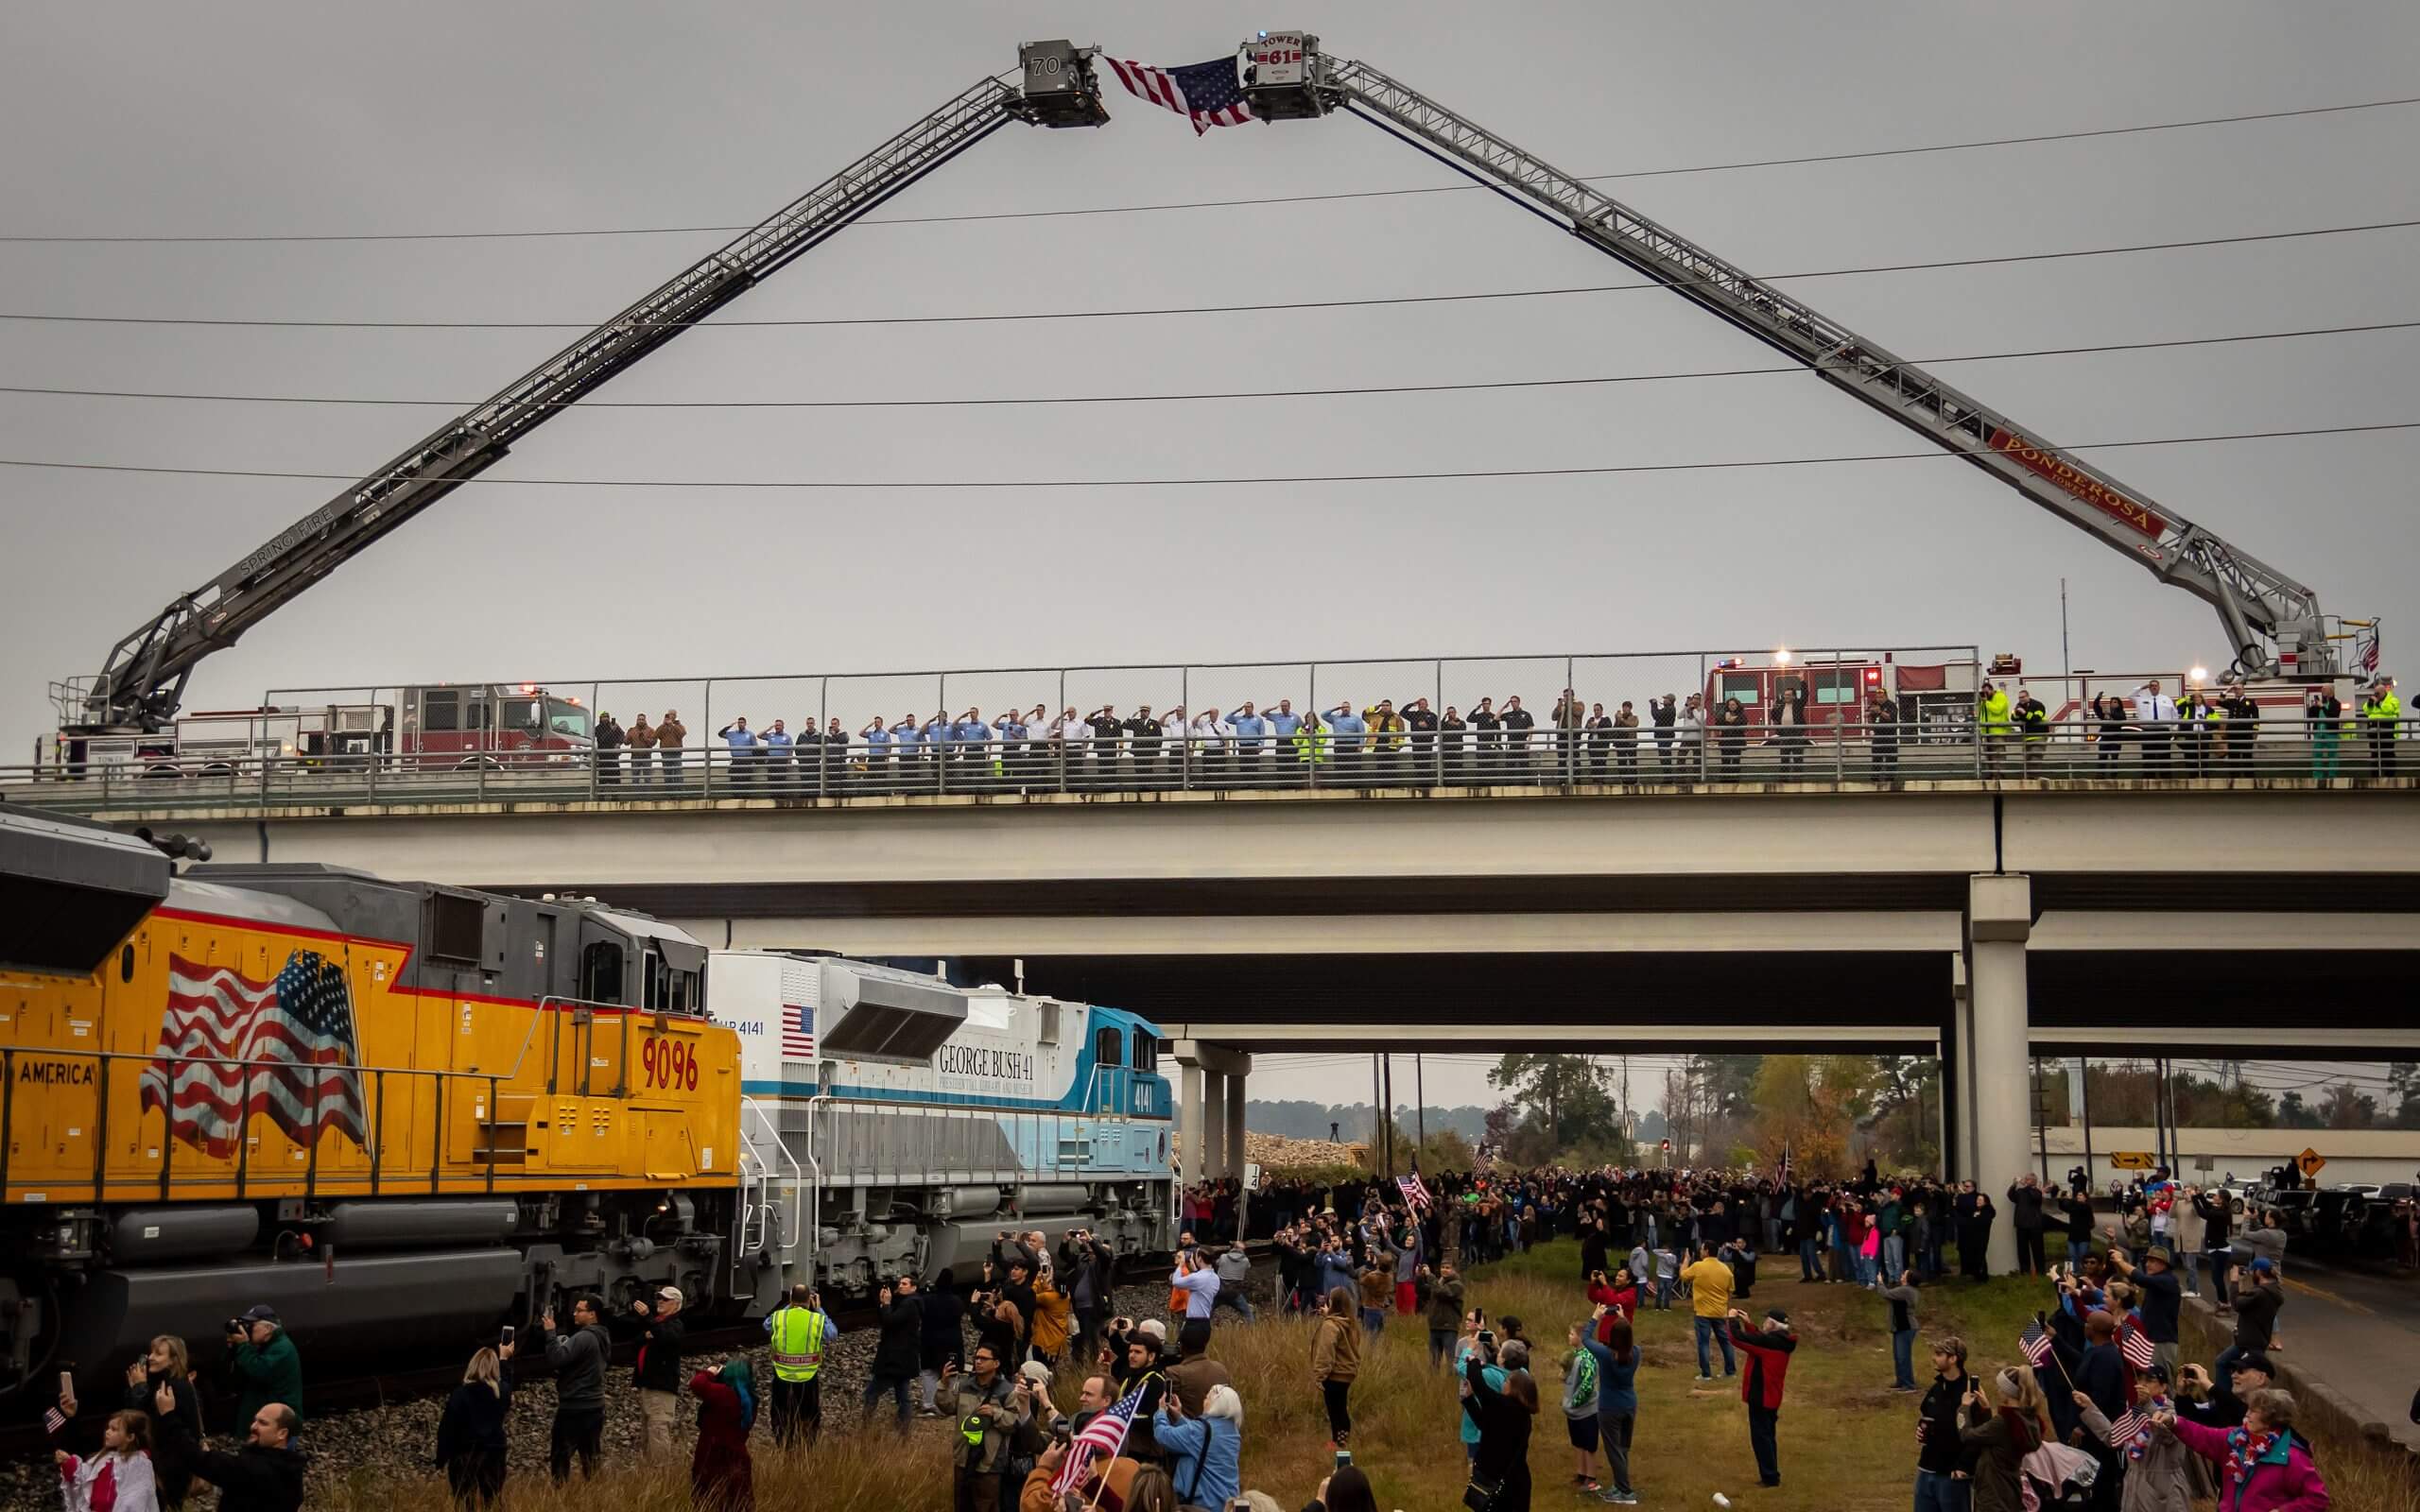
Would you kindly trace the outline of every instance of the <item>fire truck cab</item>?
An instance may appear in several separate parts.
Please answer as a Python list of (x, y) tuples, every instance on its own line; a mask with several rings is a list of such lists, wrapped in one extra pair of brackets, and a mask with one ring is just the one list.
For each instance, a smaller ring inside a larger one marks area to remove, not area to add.
[(155, 732), (59, 737), (46, 760), (71, 778), (99, 767), (129, 769), (149, 778), (230, 778), (267, 762), (302, 769), (361, 770), (372, 765), (406, 765), (424, 769), (585, 759), (594, 736), (590, 714), (578, 698), (558, 696), (532, 683), (413, 685), (397, 690), (395, 702), (280, 704), (270, 700), (251, 709), (196, 712)]
[(1876, 690), (1896, 700), (1901, 725), (1920, 727), (1913, 739), (1924, 740), (1923, 726), (1944, 735), (1969, 723), (1978, 689), (1978, 667), (1970, 662), (1919, 664), (1896, 662), (1892, 655), (1804, 658), (1777, 652), (1770, 659), (1754, 662), (1735, 656), (1710, 667), (1704, 695), (1709, 713), (1736, 696), (1748, 713), (1752, 728), (1766, 724), (1788, 689), (1801, 693), (1811, 740), (1838, 739), (1843, 729), (1855, 733), (1863, 724), (1862, 709)]

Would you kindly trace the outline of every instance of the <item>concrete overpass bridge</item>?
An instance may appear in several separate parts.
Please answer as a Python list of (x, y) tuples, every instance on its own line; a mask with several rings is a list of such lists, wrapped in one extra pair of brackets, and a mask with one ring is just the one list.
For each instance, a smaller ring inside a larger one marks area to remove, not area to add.
[(2028, 1167), (2030, 1057), (2039, 1054), (2270, 1054), (2406, 1059), (2420, 1052), (2420, 805), (2407, 782), (2326, 789), (2283, 782), (2098, 782), (1930, 781), (1869, 791), (1768, 782), (1709, 790), (1412, 788), (941, 795), (803, 800), (736, 798), (155, 809), (139, 817), (208, 839), (220, 858), (320, 861), (497, 889), (589, 893), (681, 921), (712, 944), (959, 959), (976, 976), (1007, 982), (1019, 961), (1030, 988), (1151, 1013), (1180, 1040), (1192, 1129), (1239, 1123), (1250, 1054), (1286, 1049), (1625, 1047), (1737, 1044), (1937, 1051), (1948, 1061), (1947, 1157), (1952, 1171), (2004, 1184)]

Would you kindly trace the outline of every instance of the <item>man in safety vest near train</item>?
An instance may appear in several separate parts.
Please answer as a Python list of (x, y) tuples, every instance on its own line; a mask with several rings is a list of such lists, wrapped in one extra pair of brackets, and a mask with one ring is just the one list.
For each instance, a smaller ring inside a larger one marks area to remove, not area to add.
[(2401, 707), (2393, 678), (2381, 676), (2377, 681), (2370, 696), (2364, 700), (2361, 711), (2371, 747), (2373, 771), (2378, 776), (2394, 776), (2396, 768), (2394, 741), (2399, 737), (2398, 722), (2401, 716)]
[(828, 1340), (838, 1330), (821, 1304), (821, 1296), (803, 1283), (791, 1287), (788, 1303), (769, 1315), (766, 1322), (775, 1377), (770, 1399), (771, 1429), (775, 1444), (789, 1447), (803, 1430), (809, 1445), (815, 1441), (821, 1429), (821, 1367)]
[(1978, 704), (1979, 731), (1983, 744), (1983, 759), (1986, 775), (2000, 776), (2008, 746), (2013, 734), (2012, 705), (2009, 696), (1987, 679), (1980, 683)]

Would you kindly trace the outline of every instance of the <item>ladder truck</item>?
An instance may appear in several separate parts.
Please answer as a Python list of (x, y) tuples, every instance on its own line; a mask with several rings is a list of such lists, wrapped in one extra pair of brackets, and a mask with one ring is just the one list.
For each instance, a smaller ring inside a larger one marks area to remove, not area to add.
[[(1239, 80), (1253, 113), (1266, 121), (1320, 118), (1342, 111), (1374, 124), (1798, 362), (1820, 378), (1996, 476), (2035, 503), (2217, 609), (2238, 677), (2324, 680), (2351, 670), (2337, 650), (2349, 627), (2366, 629), (2374, 671), (2375, 622), (2331, 620), (2309, 588), (1824, 315), (1366, 63), (1325, 55), (1312, 33), (1263, 32), (1238, 48)], [(497, 462), (513, 444), (680, 334), (1011, 121), (1056, 129), (1101, 126), (1109, 117), (1093, 62), (1100, 50), (1056, 40), (1023, 45), (1017, 82), (995, 77), (976, 84), (377, 469), (200, 587), (180, 595), (112, 645), (98, 674), (53, 685), (61, 765), (80, 774), (91, 737), (156, 732), (173, 722), (194, 667), (340, 565)]]
[(472, 409), (449, 421), (202, 585), (177, 597), (114, 644), (97, 674), (53, 684), (50, 694), (60, 717), (59, 754), (68, 771), (81, 772), (92, 737), (156, 732), (172, 724), (195, 667), (338, 567), (491, 467), (529, 433), (769, 277), (1011, 122), (1059, 129), (1100, 126), (1108, 120), (1093, 61), (1098, 51), (1054, 40), (1022, 46), (1018, 81), (994, 76), (973, 85), (719, 249), (706, 255)]
[(1261, 31), (1241, 48), (1244, 94), (1254, 114), (1265, 121), (1319, 118), (1342, 111), (1365, 120), (1526, 209), (1792, 359), (1824, 381), (1994, 475), (2048, 511), (2139, 562), (2163, 582), (2201, 596), (2218, 610), (2238, 678), (2324, 680), (2347, 671), (2337, 644), (2362, 630), (2375, 648), (2375, 621), (2336, 621), (2323, 612), (2314, 591), (2001, 414), (1692, 242), (1365, 62), (1322, 54), (1316, 34)]

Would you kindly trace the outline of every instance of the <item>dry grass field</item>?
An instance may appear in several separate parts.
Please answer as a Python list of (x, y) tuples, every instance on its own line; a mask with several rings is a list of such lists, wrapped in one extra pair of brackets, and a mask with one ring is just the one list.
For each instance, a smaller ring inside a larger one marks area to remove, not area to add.
[[(1799, 1512), (1899, 1512), (1910, 1503), (1915, 1398), (1892, 1394), (1886, 1306), (1846, 1285), (1804, 1285), (1777, 1260), (1743, 1308), (1788, 1307), (1801, 1335), (1780, 1427), (1785, 1486), (1759, 1490), (1736, 1381), (1697, 1386), (1688, 1312), (1647, 1312), (1637, 1332), (1645, 1354), (1633, 1477), (1645, 1506), (1703, 1508), (1721, 1491), (1741, 1508)], [(1464, 1481), (1454, 1385), (1427, 1365), (1425, 1330), (1416, 1319), (1392, 1320), (1353, 1393), (1355, 1460), (1372, 1475), (1383, 1506), (1430, 1512), (1458, 1508)], [(854, 1403), (833, 1404), (821, 1446), (785, 1456), (759, 1435), (755, 1465), (760, 1507), (809, 1507), (819, 1512), (919, 1512), (950, 1506), (946, 1439), (939, 1423), (920, 1423), (908, 1440), (856, 1428)], [(1323, 1411), (1309, 1374), (1310, 1326), (1302, 1322), (1220, 1323), (1214, 1350), (1230, 1367), (1246, 1402), (1245, 1485), (1270, 1492), (1289, 1512), (1306, 1501), (1330, 1465)], [(1557, 1406), (1564, 1330), (1587, 1314), (1577, 1279), (1576, 1246), (1562, 1242), (1474, 1274), (1471, 1297), (1495, 1316), (1516, 1315), (1542, 1349), (1544, 1409), (1531, 1442), (1536, 1507), (1577, 1506), (1571, 1453)], [(1979, 1367), (2010, 1362), (2022, 1322), (2039, 1303), (2033, 1289), (2006, 1279), (1978, 1288), (1955, 1280), (1925, 1293), (1923, 1334), (1955, 1332), (1966, 1338)], [(506, 1503), (515, 1512), (666, 1512), (688, 1506), (686, 1476), (651, 1476), (624, 1468), (598, 1484), (553, 1491), (539, 1465), (515, 1463)], [(2321, 1427), (2320, 1452), (2337, 1512), (2420, 1512), (2409, 1461), (2387, 1456)], [(362, 1471), (320, 1505), (333, 1512), (441, 1512), (448, 1499), (436, 1477), (402, 1482)]]

